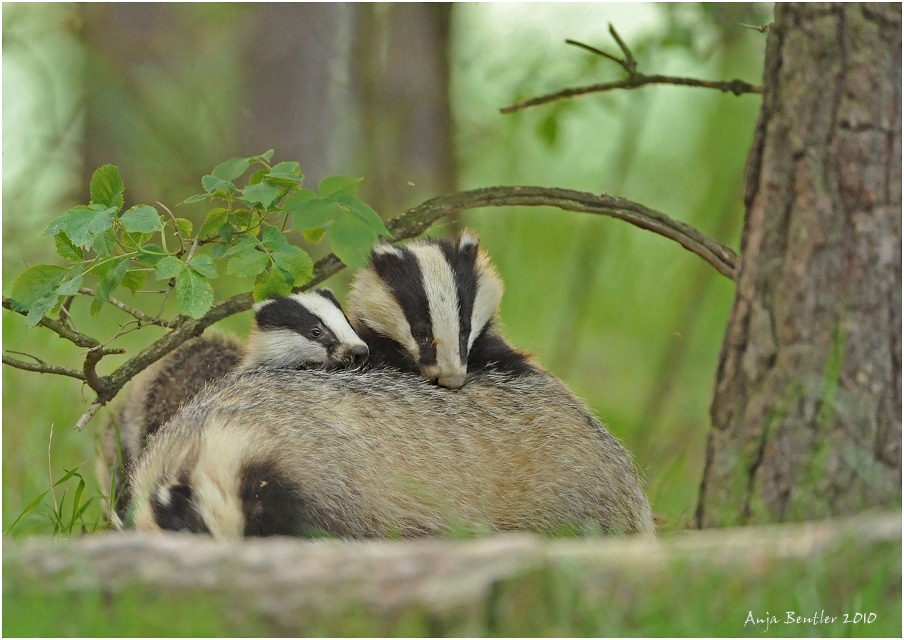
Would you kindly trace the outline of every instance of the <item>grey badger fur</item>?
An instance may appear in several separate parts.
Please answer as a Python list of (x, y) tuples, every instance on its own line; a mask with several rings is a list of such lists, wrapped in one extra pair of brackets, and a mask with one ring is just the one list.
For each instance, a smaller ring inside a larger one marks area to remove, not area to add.
[(540, 369), (525, 354), (510, 346), (499, 333), (495, 319), (504, 289), (502, 281), (485, 252), (480, 249), (478, 235), (465, 230), (455, 241), (424, 239), (402, 246), (379, 244), (375, 246), (368, 265), (357, 273), (351, 284), (349, 295), (349, 314), (352, 325), (371, 349), (371, 366), (387, 366), (403, 371), (416, 372), (444, 387), (456, 389), (463, 385), (468, 372), (489, 369), (527, 375)]
[(304, 535), (319, 531), (347, 538), (434, 535), (465, 525), (496, 531), (523, 530), (552, 532), (570, 527), (613, 534), (654, 533), (651, 510), (628, 452), (555, 377), (542, 372), (519, 376), (491, 371), (475, 372), (456, 393), (438, 388), (419, 376), (384, 370), (323, 372), (262, 369), (235, 373), (207, 387), (160, 431), (138, 460), (131, 475), (134, 526), (141, 531), (180, 530), (209, 533), (221, 540), (256, 535)]
[[(150, 437), (208, 383), (222, 378), (234, 370), (263, 367), (280, 368), (346, 367), (361, 365), (369, 355), (367, 347), (350, 326), (337, 300), (329, 289), (320, 289), (284, 297), (278, 297), (254, 304), (254, 326), (244, 349), (237, 339), (213, 332), (190, 340), (159, 361), (137, 380), (125, 403), (105, 429), (96, 471), (105, 492), (112, 486), (117, 497), (115, 508), (110, 508), (108, 495), (106, 510), (114, 526), (120, 527), (130, 497), (126, 475)], [(117, 448), (117, 425), (120, 438)]]

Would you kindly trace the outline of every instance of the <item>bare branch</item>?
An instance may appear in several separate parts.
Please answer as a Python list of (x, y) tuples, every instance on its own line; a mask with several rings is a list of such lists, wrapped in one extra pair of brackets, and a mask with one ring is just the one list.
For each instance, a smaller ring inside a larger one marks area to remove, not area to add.
[(751, 25), (743, 23), (739, 23), (741, 27), (757, 31), (761, 33), (765, 33), (769, 31), (773, 23), (770, 22), (766, 24), (760, 25)]
[(599, 93), (621, 89), (630, 90), (653, 84), (664, 84), (715, 89), (738, 96), (745, 94), (762, 94), (763, 88), (737, 79), (730, 81), (709, 81), (689, 78), (659, 75), (647, 75), (638, 73), (624, 80), (607, 83), (603, 83), (566, 89), (513, 104), (500, 109), (501, 114), (508, 114), (526, 108), (565, 99), (593, 93)]
[(81, 431), (105, 403), (99, 402), (94, 402), (89, 408), (79, 419), (74, 426), (74, 430)]
[(16, 368), (33, 372), (54, 374), (67, 376), (81, 380), (85, 380), (85, 376), (81, 372), (61, 366), (54, 365), (50, 365), (39, 359), (34, 356), (28, 356), (38, 360), (38, 363), (31, 363), (12, 358), (5, 355), (1, 357), (3, 363)]
[(623, 80), (566, 89), (519, 102), (499, 109), (502, 114), (507, 114), (530, 107), (593, 93), (599, 93), (622, 89), (630, 90), (653, 84), (665, 84), (715, 89), (738, 96), (749, 93), (762, 94), (763, 90), (761, 86), (753, 85), (738, 79), (730, 81), (710, 81), (690, 78), (660, 75), (648, 75), (637, 71), (637, 62), (632, 53), (613, 26), (609, 24), (609, 31), (624, 55), (624, 59), (620, 59), (597, 48), (572, 40), (565, 40), (567, 44), (577, 46), (590, 52), (602, 56), (619, 64), (629, 76)]

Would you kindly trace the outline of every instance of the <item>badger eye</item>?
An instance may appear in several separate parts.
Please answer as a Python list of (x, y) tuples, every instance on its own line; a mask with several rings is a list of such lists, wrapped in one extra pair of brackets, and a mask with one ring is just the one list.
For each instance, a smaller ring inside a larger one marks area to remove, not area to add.
[(311, 330), (310, 335), (315, 338), (318, 338), (322, 336), (324, 332), (318, 327), (316, 327)]

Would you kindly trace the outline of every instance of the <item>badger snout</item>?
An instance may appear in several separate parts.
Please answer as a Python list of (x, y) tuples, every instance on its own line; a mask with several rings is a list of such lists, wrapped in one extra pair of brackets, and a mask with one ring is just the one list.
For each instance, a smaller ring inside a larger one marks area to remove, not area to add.
[(439, 378), (437, 381), (438, 385), (450, 389), (459, 389), (464, 385), (466, 374), (461, 374), (459, 375), (455, 375)]
[(355, 365), (361, 365), (365, 363), (369, 356), (369, 350), (367, 346), (362, 343), (351, 348), (349, 352), (350, 359), (352, 360)]
[(444, 388), (455, 389), (461, 388), (464, 384), (467, 373), (466, 367), (456, 368), (452, 370), (436, 365), (421, 366), (421, 372), (422, 376)]

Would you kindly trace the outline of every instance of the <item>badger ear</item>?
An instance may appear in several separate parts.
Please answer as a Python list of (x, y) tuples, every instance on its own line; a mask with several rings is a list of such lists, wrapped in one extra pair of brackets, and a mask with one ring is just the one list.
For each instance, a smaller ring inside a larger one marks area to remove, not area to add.
[(328, 300), (335, 306), (341, 310), (341, 306), (338, 300), (330, 288), (319, 288), (313, 291), (313, 293), (317, 294)]
[(373, 246), (371, 254), (371, 262), (378, 257), (385, 256), (393, 256), (397, 258), (402, 258), (402, 253), (400, 249), (391, 243), (382, 240)]
[(479, 247), (479, 236), (474, 231), (465, 229), (460, 235), (456, 243), (458, 249), (463, 250), (475, 248)]
[(273, 302), (273, 298), (255, 303), (252, 305), (252, 309), (256, 314), (265, 306)]

